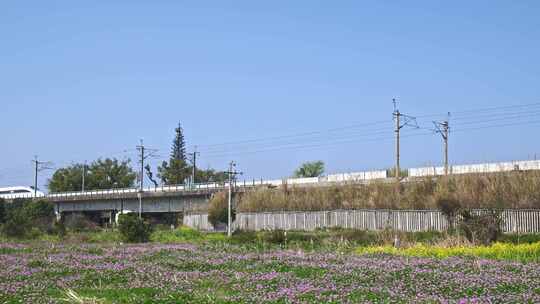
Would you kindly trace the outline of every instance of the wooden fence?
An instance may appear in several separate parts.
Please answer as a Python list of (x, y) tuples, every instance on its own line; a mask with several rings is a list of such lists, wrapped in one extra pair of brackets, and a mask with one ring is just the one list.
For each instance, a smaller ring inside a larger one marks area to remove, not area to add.
[[(286, 230), (301, 230), (308, 231), (320, 228), (330, 228), (335, 227), (365, 230), (380, 230), (388, 228), (403, 231), (415, 232), (422, 231), (445, 231), (448, 227), (448, 220), (440, 211), (434, 210), (334, 210), (332, 211), (288, 212), (239, 213), (234, 224), (234, 229), (250, 230), (254, 231), (279, 229)], [(540, 210), (503, 210), (502, 215), (502, 228), (504, 232), (525, 233), (540, 233)], [(212, 226), (208, 222), (206, 214), (194, 214), (184, 216), (184, 224), (202, 230), (212, 230)], [(484, 210), (474, 210), (473, 213), (489, 212)]]

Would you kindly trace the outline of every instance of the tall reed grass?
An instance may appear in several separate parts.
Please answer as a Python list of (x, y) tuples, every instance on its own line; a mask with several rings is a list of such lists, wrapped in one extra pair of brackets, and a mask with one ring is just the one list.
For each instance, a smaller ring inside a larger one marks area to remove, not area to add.
[(414, 182), (402, 184), (398, 186), (394, 183), (385, 183), (378, 180), (366, 185), (352, 184), (344, 184), (325, 187), (305, 187), (291, 186), (274, 189), (260, 188), (247, 192), (240, 197), (237, 207), (240, 212), (279, 211), (284, 210), (301, 210), (306, 211), (340, 209), (437, 209), (437, 202), (441, 199), (452, 199), (459, 202), (461, 206), (468, 208), (540, 208), (540, 171), (525, 171), (488, 174), (479, 174), (457, 175), (445, 177), (419, 179)]

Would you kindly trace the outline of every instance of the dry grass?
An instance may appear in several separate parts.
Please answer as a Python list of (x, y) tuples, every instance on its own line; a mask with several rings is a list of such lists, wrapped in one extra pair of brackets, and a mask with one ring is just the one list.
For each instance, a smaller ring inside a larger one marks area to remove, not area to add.
[(238, 210), (244, 212), (294, 210), (370, 209), (437, 209), (437, 200), (444, 198), (452, 198), (459, 202), (463, 207), (472, 208), (540, 208), (540, 171), (527, 171), (525, 172), (513, 172), (490, 174), (478, 174), (460, 175), (436, 178), (425, 178), (413, 183), (402, 184), (398, 187), (393, 183), (374, 182), (367, 185), (348, 184), (325, 187), (289, 187), (277, 189), (260, 188), (246, 193), (239, 199)]
[(69, 289), (68, 289), (64, 291), (65, 296), (66, 297), (61, 299), (63, 302), (77, 304), (97, 304), (104, 303), (98, 299), (89, 297), (83, 297), (73, 290)]

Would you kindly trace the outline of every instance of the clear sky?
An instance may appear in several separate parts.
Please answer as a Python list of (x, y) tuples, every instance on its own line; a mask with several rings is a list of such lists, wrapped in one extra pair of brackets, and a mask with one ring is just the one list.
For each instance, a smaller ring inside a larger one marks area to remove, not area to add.
[[(392, 97), (398, 98), (401, 112), (415, 116), (442, 114), (417, 119), (423, 128), (432, 128), (431, 119), (444, 119), (444, 113), (451, 112), (450, 159), (454, 163), (532, 158), (535, 153), (540, 153), (538, 105), (519, 107), (519, 105), (540, 103), (540, 1), (296, 1), (3, 1), (0, 5), (0, 129), (2, 136), (0, 155), (0, 185), (32, 185), (32, 158), (36, 155), (58, 167), (99, 157), (136, 158), (135, 147), (141, 138), (164, 159), (168, 156), (175, 126), (180, 121), (183, 125), (188, 146), (200, 145), (200, 166), (224, 169), (228, 161), (235, 159), (247, 178), (277, 178), (289, 175), (304, 160), (324, 160), (328, 173), (392, 167), (393, 163)], [(402, 166), (407, 167), (441, 163), (442, 159), (441, 137), (435, 134), (402, 138)], [(460, 125), (460, 111), (510, 106), (504, 109), (465, 112)], [(270, 139), (217, 146), (208, 145), (266, 138)], [(41, 172), (40, 184), (44, 185), (52, 171)], [(403, 135), (429, 132), (404, 128)], [(301, 137), (281, 137), (300, 133), (311, 133)], [(495, 128), (498, 122), (512, 126)], [(465, 127), (487, 127), (470, 131)]]

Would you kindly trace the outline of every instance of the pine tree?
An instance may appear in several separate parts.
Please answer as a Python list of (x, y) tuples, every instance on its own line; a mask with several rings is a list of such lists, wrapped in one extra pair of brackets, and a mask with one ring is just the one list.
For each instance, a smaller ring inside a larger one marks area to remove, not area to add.
[(174, 138), (169, 162), (163, 161), (161, 166), (158, 167), (158, 177), (161, 179), (162, 183), (167, 185), (180, 184), (184, 183), (185, 179), (190, 176), (190, 170), (187, 161), (186, 154), (185, 141), (182, 128), (180, 122), (175, 130), (175, 138)]
[(186, 157), (185, 138), (184, 140), (183, 130), (180, 122), (175, 130), (176, 134), (173, 143), (171, 154), (171, 160), (181, 160), (185, 163), (187, 161)]

